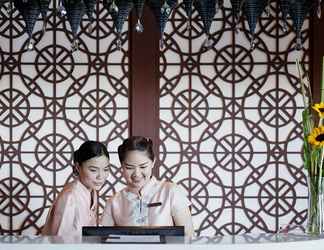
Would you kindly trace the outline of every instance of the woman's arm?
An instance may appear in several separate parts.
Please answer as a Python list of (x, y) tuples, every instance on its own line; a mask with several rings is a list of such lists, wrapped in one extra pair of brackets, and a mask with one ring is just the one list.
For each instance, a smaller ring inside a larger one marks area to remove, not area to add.
[(181, 210), (177, 210), (174, 212), (173, 219), (176, 227), (177, 226), (184, 226), (185, 230), (185, 235), (190, 237), (194, 236), (194, 231), (191, 214), (188, 206), (185, 208)]
[(81, 235), (81, 232), (76, 232), (76, 228), (74, 227), (75, 213), (75, 203), (72, 198), (70, 194), (64, 194), (59, 196), (53, 205), (50, 210), (45, 224), (42, 231), (42, 235), (56, 235), (63, 236), (75, 234)]
[(171, 194), (171, 212), (173, 220), (175, 224), (175, 226), (184, 226), (185, 230), (185, 235), (188, 236), (194, 236), (194, 230), (192, 221), (192, 217), (190, 212), (189, 207), (191, 203), (187, 198), (185, 194), (178, 185), (174, 184), (172, 184), (171, 191), (170, 196)]
[(99, 221), (99, 224), (103, 226), (114, 226), (115, 224), (114, 218), (113, 217), (112, 204), (112, 200), (110, 199), (109, 198), (106, 202), (105, 208), (103, 213)]

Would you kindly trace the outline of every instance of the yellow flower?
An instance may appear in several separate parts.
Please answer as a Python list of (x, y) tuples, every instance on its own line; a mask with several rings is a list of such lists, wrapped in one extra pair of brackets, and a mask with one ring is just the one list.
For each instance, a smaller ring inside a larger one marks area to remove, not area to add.
[(317, 103), (313, 106), (311, 107), (316, 111), (317, 111), (320, 117), (320, 118), (324, 118), (324, 102), (320, 102), (322, 103)]
[(322, 125), (318, 127), (315, 127), (311, 133), (308, 137), (308, 142), (312, 145), (318, 147), (324, 147), (324, 125)]

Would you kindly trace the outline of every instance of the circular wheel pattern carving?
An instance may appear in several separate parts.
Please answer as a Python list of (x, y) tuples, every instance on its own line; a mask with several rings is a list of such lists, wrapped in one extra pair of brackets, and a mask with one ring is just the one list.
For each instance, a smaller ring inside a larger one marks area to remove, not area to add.
[[(295, 191), (293, 187), (290, 183), (285, 180), (281, 179), (270, 179), (262, 185), (259, 192), (258, 199), (261, 209), (271, 216), (282, 216), (287, 214), (295, 205), (295, 199), (286, 197), (295, 197), (296, 195)], [(274, 192), (276, 195), (275, 197), (273, 196)]]
[[(37, 72), (40, 77), (48, 82), (57, 84), (62, 82), (71, 76), (74, 69), (74, 64), (75, 62), (71, 53), (66, 47), (58, 45), (54, 46), (49, 46), (44, 48), (38, 52), (36, 57), (35, 64)], [(53, 64), (53, 58), (55, 58), (55, 64)]]
[(280, 89), (272, 90), (265, 93), (263, 98), (260, 101), (259, 107), (260, 107), (259, 111), (261, 119), (264, 122), (268, 125), (274, 127), (280, 127), (286, 125), (291, 122), (294, 118), (296, 111), (294, 108), (296, 105), (294, 98), (287, 91)]
[[(44, 97), (42, 90), (28, 77), (24, 75), (19, 75), (16, 73), (11, 74), (5, 73), (2, 79), (8, 79), (9, 75), (15, 83), (22, 80), (31, 83), (27, 85), (23, 83), (19, 85), (19, 88), (4, 89), (0, 90), (0, 130), (5, 131), (1, 136), (3, 142), (14, 143), (20, 142), (22, 140), (21, 136), (24, 129), (31, 124), (32, 124), (37, 120), (41, 120), (30, 132), (31, 135), (37, 132), (37, 131), (42, 124), (42, 120), (46, 115), (45, 104), (45, 100), (38, 97), (40, 96)], [(10, 130), (15, 130), (10, 134), (8, 131)], [(25, 140), (28, 140), (26, 136)]]
[[(226, 82), (230, 82), (234, 81), (237, 83), (244, 81), (252, 72), (253, 64), (252, 66), (253, 59), (249, 50), (241, 46), (237, 45), (235, 47), (229, 46), (224, 47), (220, 50), (215, 58), (215, 70), (220, 78)], [(235, 76), (235, 79), (232, 77)]]
[[(8, 178), (2, 179), (0, 183), (1, 187), (1, 192), (2, 196), (0, 208), (0, 212), (6, 216), (10, 216), (10, 215), (14, 216), (23, 212), (29, 204), (27, 203), (29, 202), (28, 197), (30, 194), (28, 188), (28, 186), (23, 182), (20, 179), (12, 177), (11, 179)], [(8, 194), (11, 193), (11, 199), (6, 199), (4, 196)], [(12, 213), (10, 210), (11, 206), (12, 207), (16, 208), (15, 209)]]
[[(28, 165), (16, 161), (8, 162), (4, 161), (0, 169), (0, 176), (7, 176), (6, 172), (11, 171), (11, 177), (1, 178), (0, 181), (0, 212), (2, 215), (2, 221), (1, 223), (2, 229), (5, 233), (14, 232), (16, 233), (27, 228), (36, 226), (45, 208), (45, 197), (46, 193), (41, 175)], [(19, 217), (21, 218), (28, 213), (28, 220), (22, 223), (25, 225), (21, 228), (21, 223), (15, 223), (11, 229), (5, 222), (10, 219), (14, 221)], [(31, 192), (38, 192), (38, 197), (34, 198)]]
[[(250, 162), (252, 159), (253, 146), (251, 144), (248, 139), (240, 135), (233, 135), (227, 135), (219, 140), (219, 144), (215, 144), (215, 151), (214, 149), (215, 155), (216, 165), (228, 170), (229, 171), (233, 170), (233, 165), (236, 172), (250, 165)], [(222, 154), (216, 154), (218, 153), (224, 153)]]
[[(84, 121), (88, 124), (95, 127), (101, 127), (105, 125), (113, 119), (115, 115), (116, 107), (114, 100), (111, 95), (107, 92), (101, 90), (97, 91), (93, 90), (93, 91), (87, 93), (81, 101), (81, 116)], [(91, 108), (93, 107), (98, 107), (95, 109)]]
[[(1, 23), (1, 36), (6, 38), (13, 39), (17, 38), (25, 34), (25, 24), (21, 17), (21, 16), (17, 9), (13, 9), (13, 11), (9, 14), (5, 11), (3, 11), (4, 17), (2, 17), (6, 20), (10, 20), (9, 19), (13, 22), (5, 22)], [(6, 8), (8, 8), (10, 4), (9, 1), (5, 4)], [(4, 7), (0, 8), (3, 9), (3, 8)]]
[[(45, 119), (47, 120), (37, 122), (26, 129), (22, 134), (22, 138), (28, 137), (30, 140), (24, 140), (19, 146), (18, 150), (19, 154), (18, 156), (20, 161), (23, 162), (26, 157), (29, 161), (29, 165), (43, 176), (56, 176), (60, 178), (55, 178), (56, 185), (61, 186), (65, 184), (65, 180), (72, 174), (72, 157), (74, 149), (78, 146), (84, 141), (88, 139), (87, 135), (78, 124), (69, 120), (56, 119), (55, 123), (57, 127), (55, 135), (49, 131), (53, 123), (53, 119)], [(47, 187), (53, 187), (53, 178), (45, 178), (42, 184)], [(44, 122), (40, 128), (36, 133), (30, 134), (34, 127), (37, 127), (39, 122)], [(30, 142), (33, 142), (31, 147)], [(71, 146), (76, 144), (77, 146)]]
[(194, 127), (200, 124), (204, 120), (206, 119), (207, 111), (207, 106), (208, 106), (207, 102), (202, 94), (196, 91), (183, 91), (176, 96), (172, 105), (172, 109), (173, 115), (176, 121), (186, 128), (190, 126)]
[[(62, 170), (67, 166), (73, 164), (72, 159), (73, 146), (69, 140), (65, 137), (61, 135), (57, 134), (49, 134), (39, 139), (36, 146), (36, 155), (35, 153), (36, 158), (39, 163), (39, 165), (48, 170), (53, 172)], [(55, 164), (51, 164), (54, 157), (56, 159)]]
[(0, 124), (7, 127), (11, 127), (9, 126), (15, 127), (25, 122), (25, 121), (28, 117), (30, 109), (30, 106), (28, 101), (25, 95), (19, 91), (6, 89), (6, 90), (0, 92), (0, 110), (3, 112), (0, 112)]

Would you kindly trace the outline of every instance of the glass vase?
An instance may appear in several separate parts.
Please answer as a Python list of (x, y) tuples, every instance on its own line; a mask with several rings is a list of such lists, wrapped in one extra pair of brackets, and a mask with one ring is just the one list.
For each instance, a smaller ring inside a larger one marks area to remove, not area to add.
[(324, 189), (323, 187), (324, 179), (323, 177), (315, 176), (307, 176), (308, 194), (308, 209), (307, 220), (306, 233), (313, 235), (318, 235), (323, 233), (324, 231), (323, 217), (324, 201)]

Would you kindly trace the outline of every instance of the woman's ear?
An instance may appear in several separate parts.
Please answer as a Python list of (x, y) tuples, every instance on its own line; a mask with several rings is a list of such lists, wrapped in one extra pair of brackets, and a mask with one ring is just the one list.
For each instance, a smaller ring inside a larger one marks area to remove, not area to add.
[(74, 175), (79, 176), (80, 174), (80, 165), (77, 163), (75, 163), (74, 168)]

